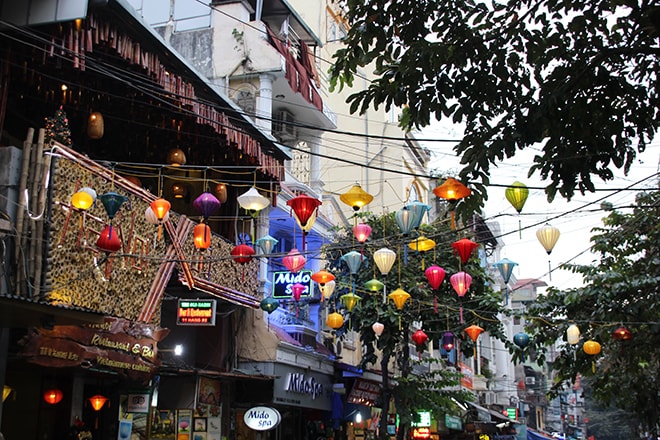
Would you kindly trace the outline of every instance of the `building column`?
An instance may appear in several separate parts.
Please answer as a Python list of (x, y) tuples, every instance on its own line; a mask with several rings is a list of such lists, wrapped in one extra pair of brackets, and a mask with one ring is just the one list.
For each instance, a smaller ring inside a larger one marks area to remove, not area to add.
[(257, 116), (256, 125), (268, 133), (271, 133), (272, 129), (272, 112), (273, 79), (272, 75), (266, 74), (261, 74), (259, 77), (259, 95), (256, 101), (256, 114)]
[(310, 162), (309, 164), (310, 168), (309, 185), (314, 192), (320, 196), (323, 194), (323, 183), (320, 177), (321, 175), (321, 163), (320, 159), (321, 147), (320, 143), (321, 139), (318, 135), (308, 140), (308, 144), (310, 148)]

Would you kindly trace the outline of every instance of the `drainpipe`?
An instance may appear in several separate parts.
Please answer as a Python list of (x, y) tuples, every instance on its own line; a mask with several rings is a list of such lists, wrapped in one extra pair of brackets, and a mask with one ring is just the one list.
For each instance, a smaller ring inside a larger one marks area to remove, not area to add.
[(273, 84), (273, 79), (272, 75), (266, 74), (261, 74), (259, 77), (260, 84), (259, 95), (256, 104), (256, 114), (258, 117), (255, 124), (269, 134), (272, 130), (272, 106)]

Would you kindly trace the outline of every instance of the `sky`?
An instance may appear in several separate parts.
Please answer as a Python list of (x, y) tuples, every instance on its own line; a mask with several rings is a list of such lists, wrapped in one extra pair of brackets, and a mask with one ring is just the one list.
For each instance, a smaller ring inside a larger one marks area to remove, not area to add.
[[(584, 285), (581, 276), (558, 268), (562, 263), (591, 264), (596, 256), (589, 251), (592, 228), (602, 226), (602, 219), (608, 215), (601, 207), (601, 201), (607, 201), (621, 212), (631, 212), (624, 207), (634, 203), (635, 196), (640, 190), (658, 187), (658, 177), (650, 178), (659, 171), (660, 141), (656, 140), (636, 159), (627, 176), (620, 170), (615, 170), (615, 180), (604, 182), (596, 177), (593, 182), (599, 191), (582, 195), (578, 193), (570, 202), (558, 196), (549, 204), (543, 189), (530, 189), (534, 187), (541, 188), (547, 185), (537, 175), (527, 178), (535, 150), (518, 152), (514, 157), (499, 164), (491, 169), (491, 184), (509, 185), (518, 180), (530, 187), (528, 199), (519, 216), (505, 197), (505, 187), (492, 187), (483, 213), (485, 220), (499, 223), (504, 244), (500, 258), (507, 258), (519, 264), (512, 273), (517, 279), (537, 278), (558, 289), (576, 288)], [(430, 168), (448, 172), (458, 171), (460, 165), (449, 144), (428, 143), (424, 145), (432, 150), (433, 156)], [(560, 237), (549, 256), (537, 238), (536, 233), (546, 222), (560, 230)], [(461, 138), (460, 129), (438, 124), (424, 130), (419, 138)], [(553, 272), (548, 275), (549, 262)]]

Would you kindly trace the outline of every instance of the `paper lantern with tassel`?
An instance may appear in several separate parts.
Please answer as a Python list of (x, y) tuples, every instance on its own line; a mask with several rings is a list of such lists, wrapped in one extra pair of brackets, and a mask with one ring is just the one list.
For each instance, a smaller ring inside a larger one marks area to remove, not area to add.
[(320, 285), (319, 290), (321, 291), (323, 298), (327, 299), (331, 297), (334, 291), (336, 286), (336, 282), (333, 280), (327, 282), (323, 285)]
[(452, 332), (447, 331), (443, 334), (442, 339), (442, 346), (444, 350), (448, 352), (454, 349), (454, 336)]
[(204, 250), (208, 249), (211, 245), (211, 229), (207, 224), (203, 223), (199, 223), (194, 227), (193, 232), (193, 239), (195, 247), (200, 250)]
[(220, 209), (221, 203), (214, 195), (209, 192), (204, 192), (197, 197), (193, 202), (194, 207), (206, 221)]
[(296, 273), (304, 267), (306, 263), (306, 259), (296, 248), (292, 248), (286, 256), (282, 258), (282, 262), (287, 269), (292, 273)]
[(461, 303), (459, 311), (460, 321), (463, 324), (463, 315), (462, 298), (468, 291), (472, 281), (472, 277), (468, 273), (464, 272), (459, 272), (450, 276), (450, 283), (457, 294), (461, 299)]
[(269, 235), (267, 235), (258, 239), (257, 239), (255, 243), (257, 247), (261, 250), (263, 255), (267, 255), (271, 254), (273, 249), (279, 242), (277, 239)]
[(476, 359), (476, 342), (479, 336), (484, 330), (484, 329), (477, 325), (471, 325), (464, 330), (468, 335), (474, 343), (473, 348), (473, 355)]
[(113, 253), (121, 249), (121, 242), (116, 232), (115, 228), (112, 227), (112, 225), (107, 225), (102, 231), (99, 236), (96, 243), (96, 247), (104, 252), (109, 253)]
[[(526, 185), (518, 181), (516, 181), (505, 189), (505, 197), (516, 210), (518, 214), (520, 214), (525, 204), (529, 194), (529, 191)], [(521, 222), (519, 218), (519, 235), (521, 239)]]
[(380, 337), (382, 334), (384, 330), (385, 325), (381, 323), (377, 321), (378, 322), (376, 322), (372, 324), (372, 330), (373, 330), (376, 337)]
[(358, 223), (360, 224), (355, 225), (352, 230), (354, 235), (356, 239), (359, 243), (365, 243), (372, 231), (372, 228), (368, 224), (362, 223)]
[(356, 183), (347, 192), (340, 195), (340, 201), (348, 205), (355, 211), (359, 211), (363, 207), (368, 204), (373, 200), (373, 196), (362, 189), (360, 185)]
[[(471, 190), (456, 179), (449, 177), (440, 185), (433, 189), (433, 193), (438, 197), (446, 200), (451, 203), (455, 203), (459, 200), (471, 195)], [(456, 229), (454, 209), (450, 210), (451, 220), (451, 228), (455, 230)]]
[(349, 293), (343, 295), (339, 298), (350, 313), (362, 298), (360, 296), (356, 295), (352, 292)]
[(422, 356), (422, 354), (421, 349), (423, 344), (428, 340), (428, 336), (422, 329), (415, 331), (411, 337), (411, 338), (416, 345), (417, 346), (419, 359), (421, 360)]
[(43, 395), (43, 398), (45, 402), (51, 405), (54, 405), (60, 402), (63, 398), (63, 393), (61, 390), (57, 389), (50, 389), (46, 391), (45, 391)]
[(344, 323), (344, 319), (342, 315), (340, 313), (334, 312), (329, 314), (326, 320), (326, 325), (330, 328), (336, 330), (342, 327)]
[(248, 263), (252, 257), (255, 253), (254, 249), (250, 246), (245, 244), (239, 244), (232, 249), (231, 254), (233, 259), (236, 263), (243, 264)]
[(529, 335), (523, 332), (518, 332), (520, 333), (515, 334), (513, 338), (513, 340), (514, 344), (520, 348), (521, 348), (522, 355), (521, 353), (521, 359), (524, 364), (525, 361), (524, 350), (529, 344), (530, 340)]
[(107, 192), (97, 197), (99, 198), (104, 207), (109, 218), (112, 220), (118, 211), (125, 202), (128, 201), (128, 198), (115, 192)]
[[(583, 345), (583, 351), (587, 354), (593, 356), (598, 355), (601, 351), (601, 344), (593, 340), (586, 340)], [(592, 372), (596, 372), (595, 362), (596, 361), (592, 360)]]
[(355, 251), (351, 251), (341, 256), (341, 260), (345, 262), (349, 269), (351, 274), (355, 274), (359, 271), (361, 264), (365, 259), (364, 255), (359, 252)]
[(452, 247), (454, 251), (459, 257), (462, 264), (464, 264), (468, 262), (474, 251), (474, 250), (478, 248), (479, 244), (467, 238), (464, 238), (452, 243)]

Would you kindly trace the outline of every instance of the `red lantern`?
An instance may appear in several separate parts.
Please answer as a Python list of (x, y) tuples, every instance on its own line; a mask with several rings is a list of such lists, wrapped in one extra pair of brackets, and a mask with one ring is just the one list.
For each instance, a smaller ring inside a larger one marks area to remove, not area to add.
[(300, 299), (302, 295), (306, 289), (305, 285), (298, 283), (296, 283), (291, 286), (292, 290), (292, 295), (296, 302), (300, 301)]
[(245, 244), (241, 244), (236, 246), (232, 249), (231, 254), (235, 262), (242, 264), (249, 262), (251, 258), (255, 253), (254, 249), (250, 246)]
[(446, 275), (446, 271), (442, 268), (436, 265), (433, 265), (428, 267), (425, 271), (425, 275), (429, 283), (434, 290), (437, 290), (442, 283)]
[(118, 251), (121, 247), (121, 243), (117, 234), (115, 230), (111, 225), (107, 225), (103, 230), (99, 236), (96, 243), (97, 248), (107, 253), (112, 253)]
[(428, 336), (427, 335), (424, 331), (420, 329), (413, 333), (411, 337), (413, 341), (417, 346), (421, 346), (422, 345), (428, 340)]
[(63, 398), (63, 393), (61, 390), (57, 389), (50, 389), (46, 391), (45, 391), (43, 395), (43, 398), (46, 403), (53, 405), (59, 403)]
[(362, 223), (358, 223), (360, 224), (355, 225), (352, 230), (355, 237), (360, 244), (366, 242), (372, 231), (372, 228), (368, 224)]
[(470, 258), (474, 250), (479, 246), (478, 243), (472, 241), (466, 238), (464, 238), (451, 244), (455, 252), (459, 256), (462, 263), (465, 264)]
[(620, 327), (613, 331), (612, 336), (614, 340), (621, 341), (626, 341), (632, 339), (633, 336), (631, 331), (622, 325), (621, 327)]
[(306, 259), (297, 249), (293, 248), (286, 256), (281, 259), (284, 265), (290, 272), (295, 273), (302, 269), (306, 263)]
[(206, 223), (200, 223), (195, 226), (193, 230), (194, 244), (197, 249), (204, 250), (209, 248), (211, 244), (211, 229)]
[(321, 204), (320, 200), (311, 197), (304, 194), (302, 194), (287, 201), (287, 205), (291, 207), (292, 211), (296, 216), (302, 227), (306, 227), (307, 223)]

